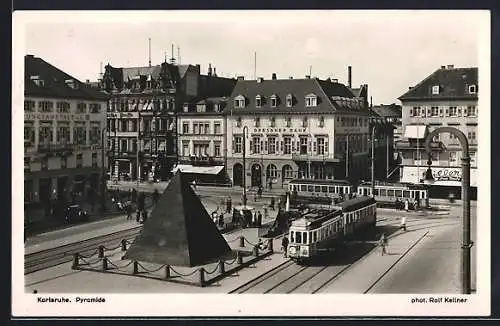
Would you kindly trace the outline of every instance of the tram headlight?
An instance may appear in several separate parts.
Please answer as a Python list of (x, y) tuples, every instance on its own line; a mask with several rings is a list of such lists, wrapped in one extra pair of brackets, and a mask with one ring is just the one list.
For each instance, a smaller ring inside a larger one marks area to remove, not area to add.
[(291, 255), (295, 255), (297, 251), (296, 252), (296, 247), (293, 246), (289, 248), (289, 252)]

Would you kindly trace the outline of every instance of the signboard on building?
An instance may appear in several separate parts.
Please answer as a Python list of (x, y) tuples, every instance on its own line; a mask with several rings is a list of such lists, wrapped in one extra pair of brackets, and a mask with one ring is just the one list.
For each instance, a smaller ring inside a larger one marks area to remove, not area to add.
[(29, 113), (25, 113), (24, 116), (24, 120), (41, 120), (56, 121), (54, 120), (61, 121), (85, 121), (87, 117), (83, 114), (79, 114), (57, 113), (53, 113), (35, 112), (31, 112)]
[[(434, 180), (435, 180), (434, 185), (447, 186), (455, 186), (460, 187), (462, 180), (462, 169), (455, 167), (437, 167), (431, 166), (432, 171)], [(402, 166), (402, 182), (416, 183), (420, 183), (420, 179), (424, 179), (427, 166)], [(471, 168), (470, 175), (470, 183), (472, 187), (477, 187), (477, 168)]]
[(307, 132), (307, 128), (253, 128), (253, 133), (305, 133)]

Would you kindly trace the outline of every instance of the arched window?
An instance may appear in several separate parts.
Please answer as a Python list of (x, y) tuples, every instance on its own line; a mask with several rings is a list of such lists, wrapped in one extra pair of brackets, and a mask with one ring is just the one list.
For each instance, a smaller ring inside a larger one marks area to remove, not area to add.
[(257, 95), (255, 99), (256, 102), (255, 107), (258, 108), (262, 107), (262, 97), (259, 95)]
[(277, 167), (273, 164), (269, 164), (267, 167), (266, 171), (266, 175), (267, 179), (273, 179), (277, 177)]
[(312, 94), (309, 94), (305, 97), (306, 107), (315, 107), (317, 104), (317, 96), (315, 94), (311, 93)]
[(293, 105), (293, 98), (292, 94), (288, 94), (286, 97), (286, 106), (288, 107), (292, 107)]
[(271, 99), (271, 107), (277, 107), (278, 103), (278, 98), (276, 94), (273, 94), (270, 99)]
[(234, 104), (235, 108), (244, 108), (245, 106), (245, 100), (244, 96), (240, 95), (239, 95), (235, 97), (235, 102)]

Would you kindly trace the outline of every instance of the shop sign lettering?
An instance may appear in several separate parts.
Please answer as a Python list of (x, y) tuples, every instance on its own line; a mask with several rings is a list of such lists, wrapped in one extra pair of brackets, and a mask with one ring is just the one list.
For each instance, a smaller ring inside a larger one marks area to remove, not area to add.
[(55, 121), (53, 120), (62, 121), (73, 121), (77, 120), (80, 121), (85, 121), (85, 115), (70, 114), (58, 113), (49, 113), (38, 112), (34, 113), (25, 113), (24, 115), (24, 119), (29, 121), (30, 120), (48, 120)]
[(432, 168), (432, 170), (433, 176), (436, 181), (461, 181), (461, 170), (459, 169), (438, 169)]
[(305, 133), (307, 130), (307, 128), (254, 128), (253, 131), (255, 133)]

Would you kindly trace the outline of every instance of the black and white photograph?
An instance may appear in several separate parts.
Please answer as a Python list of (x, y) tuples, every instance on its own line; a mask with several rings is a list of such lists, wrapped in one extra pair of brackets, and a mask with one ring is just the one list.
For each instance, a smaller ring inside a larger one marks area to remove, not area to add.
[[(490, 19), (489, 11), (278, 10), (272, 11), (115, 11), (30, 11), (13, 13), (12, 309), (14, 316), (426, 316), (484, 316), (490, 313)], [(24, 160), (24, 174), (20, 173), (21, 156)]]

